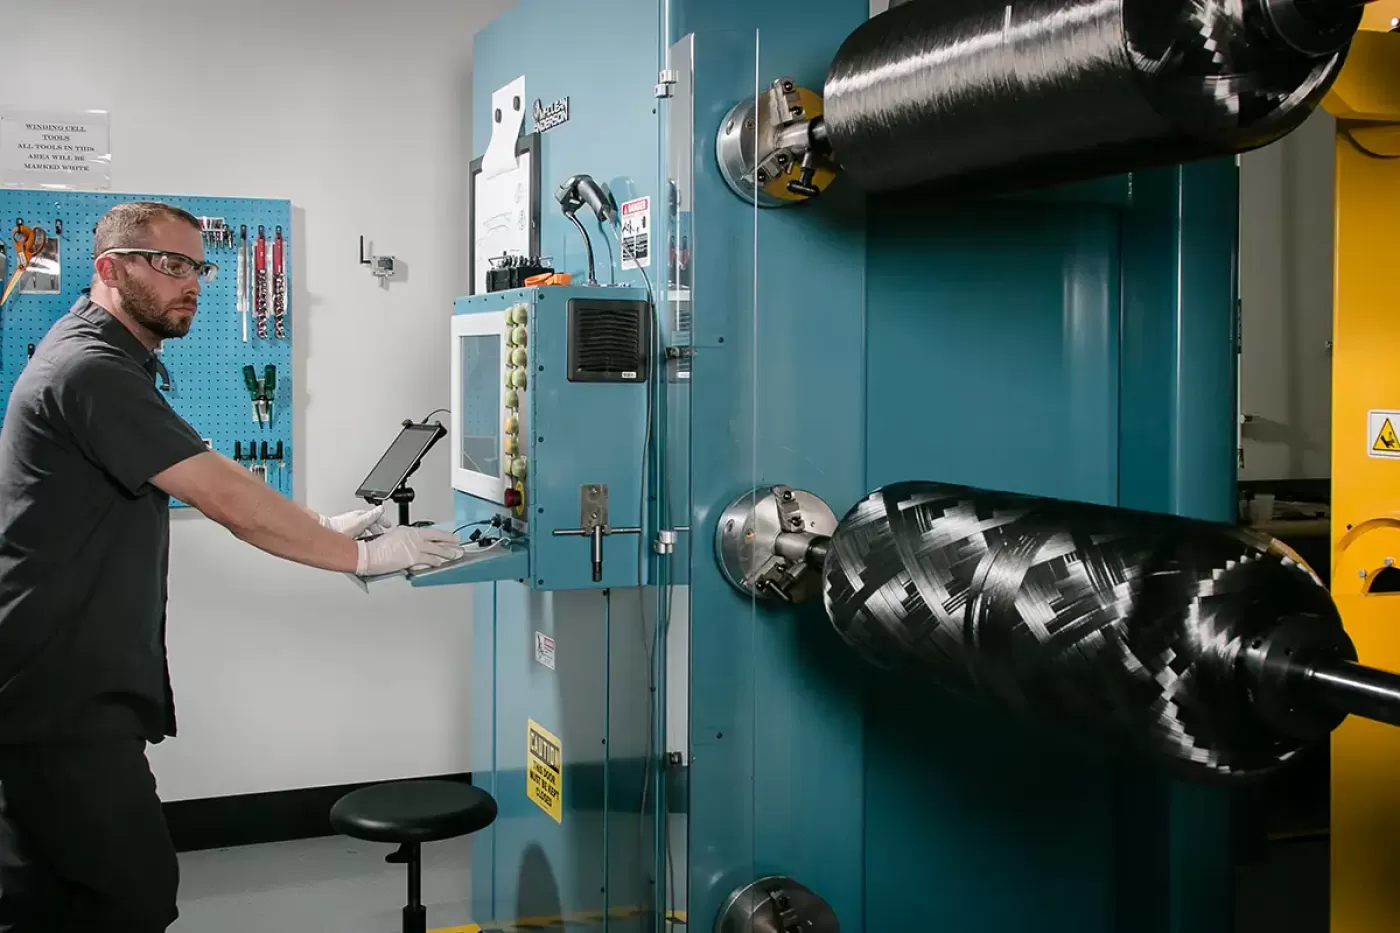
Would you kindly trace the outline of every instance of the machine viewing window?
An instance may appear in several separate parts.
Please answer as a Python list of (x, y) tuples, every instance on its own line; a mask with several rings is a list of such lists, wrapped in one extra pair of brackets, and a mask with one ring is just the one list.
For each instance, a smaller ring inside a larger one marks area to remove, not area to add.
[(501, 474), (501, 419), (503, 385), (499, 375), (501, 371), (502, 343), (501, 334), (459, 336), (462, 373), (461, 395), (458, 400), (463, 424), (458, 453), (460, 469), (499, 478)]
[(459, 491), (497, 503), (504, 503), (509, 460), (504, 425), (512, 399), (507, 395), (517, 391), (506, 386), (509, 325), (504, 311), (454, 315), (452, 323), (452, 403), (451, 430), (453, 487)]

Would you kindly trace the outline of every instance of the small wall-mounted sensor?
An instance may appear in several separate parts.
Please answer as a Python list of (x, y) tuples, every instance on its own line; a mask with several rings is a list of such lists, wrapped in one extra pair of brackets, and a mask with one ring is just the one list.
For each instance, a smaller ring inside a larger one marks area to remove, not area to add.
[(362, 265), (369, 266), (371, 272), (380, 282), (383, 287), (387, 287), (389, 279), (395, 275), (397, 270), (397, 261), (395, 257), (389, 256), (374, 256), (371, 248), (367, 250), (365, 238), (361, 235), (359, 260)]

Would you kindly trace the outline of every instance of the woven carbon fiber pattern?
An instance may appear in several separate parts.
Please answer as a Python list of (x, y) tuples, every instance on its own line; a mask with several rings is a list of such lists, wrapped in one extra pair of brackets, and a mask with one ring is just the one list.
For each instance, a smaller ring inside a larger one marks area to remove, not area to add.
[(1257, 0), (943, 0), (903, 4), (870, 19), (846, 39), (829, 69), (825, 90), (825, 118), (836, 159), (863, 189), (874, 191), (957, 182), (959, 192), (1042, 186), (1237, 153), (1272, 142), (1298, 126), (1318, 104), (1341, 67), (1345, 52), (1313, 59), (1273, 39), (1259, 19)]
[(845, 641), (875, 665), (918, 670), (943, 687), (992, 701), (1022, 717), (1070, 728), (1118, 751), (1153, 761), (1185, 777), (1230, 780), (1266, 775), (1301, 750), (1303, 744), (1270, 729), (1252, 708), (1241, 668), (1242, 650), (1290, 617), (1340, 629), (1341, 621), (1324, 586), (1286, 547), (1230, 527), (1161, 515), (926, 483), (905, 483), (878, 490), (860, 503), (840, 522), (824, 570), (824, 597), (829, 616)]

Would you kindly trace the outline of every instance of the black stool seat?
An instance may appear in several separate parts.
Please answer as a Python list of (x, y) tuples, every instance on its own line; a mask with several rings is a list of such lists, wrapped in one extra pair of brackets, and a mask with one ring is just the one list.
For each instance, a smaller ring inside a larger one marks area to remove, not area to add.
[(335, 803), (330, 812), (330, 821), (333, 828), (343, 835), (370, 841), (402, 844), (438, 841), (476, 832), (490, 825), (497, 816), (497, 804), (489, 793), (467, 784), (428, 780), (399, 782), (371, 786), (350, 792)]

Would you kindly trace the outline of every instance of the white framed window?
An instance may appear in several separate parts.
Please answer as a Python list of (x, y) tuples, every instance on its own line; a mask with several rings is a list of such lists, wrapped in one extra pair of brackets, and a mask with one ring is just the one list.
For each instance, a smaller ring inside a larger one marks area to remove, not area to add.
[(450, 433), (453, 460), (452, 481), (455, 490), (503, 505), (507, 486), (504, 441), (507, 347), (506, 311), (454, 315), (452, 319), (452, 354), (451, 365), (452, 397)]

